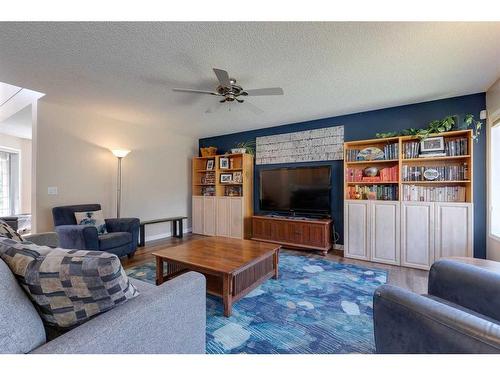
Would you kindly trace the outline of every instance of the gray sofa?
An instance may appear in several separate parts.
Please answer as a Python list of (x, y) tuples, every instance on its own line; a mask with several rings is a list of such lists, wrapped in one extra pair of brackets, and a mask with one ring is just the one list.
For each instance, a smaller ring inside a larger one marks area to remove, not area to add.
[[(374, 295), (374, 323), (376, 352), (385, 354), (418, 353), (500, 353), (500, 273), (484, 267), (455, 260), (440, 260), (433, 264), (429, 273), (428, 294), (419, 295), (403, 289), (388, 285), (378, 287)], [(487, 265), (479, 261), (475, 263)]]
[[(205, 353), (206, 297), (204, 276), (193, 271), (185, 274), (158, 286), (151, 285), (135, 279), (130, 279), (140, 292), (138, 297), (96, 317), (48, 342), (43, 323), (32, 303), (18, 283), (7, 265), (0, 258), (0, 353), (75, 354), (97, 354), (112, 353), (117, 354), (148, 353)], [(32, 242), (37, 243), (36, 235), (29, 238)]]

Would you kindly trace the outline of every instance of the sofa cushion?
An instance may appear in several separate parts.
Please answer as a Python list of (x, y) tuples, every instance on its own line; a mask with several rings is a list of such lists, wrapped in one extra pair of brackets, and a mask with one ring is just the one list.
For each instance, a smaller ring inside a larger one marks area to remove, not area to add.
[(3, 237), (12, 239), (19, 242), (23, 242), (24, 241), (22, 237), (10, 226), (4, 221), (0, 219), (0, 236)]
[(99, 249), (104, 251), (118, 247), (130, 244), (132, 241), (132, 234), (128, 232), (113, 232), (104, 234), (98, 236), (99, 240)]
[(0, 258), (0, 353), (28, 353), (46, 342), (46, 338), (43, 324), (35, 308), (28, 297), (19, 285), (13, 274), (5, 263)]
[(98, 234), (103, 234), (107, 233), (106, 229), (106, 225), (102, 211), (102, 210), (96, 211), (74, 212), (76, 223), (79, 225), (88, 225), (96, 227)]
[(106, 252), (97, 251), (71, 250), (21, 243), (5, 238), (0, 238), (0, 256), (15, 275), (18, 281), (34, 302), (43, 320), (49, 325), (61, 328), (73, 327), (87, 320), (91, 317), (113, 308), (138, 295), (138, 291), (130, 282), (117, 256)]

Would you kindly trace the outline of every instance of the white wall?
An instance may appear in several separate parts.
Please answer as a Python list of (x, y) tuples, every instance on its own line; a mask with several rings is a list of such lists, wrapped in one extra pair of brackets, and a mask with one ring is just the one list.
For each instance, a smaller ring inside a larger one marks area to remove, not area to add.
[[(123, 161), (122, 166), (123, 179), (121, 216), (149, 219), (181, 215), (190, 216), (191, 206), (191, 174), (190, 161), (197, 149), (197, 139), (172, 133), (168, 129), (168, 124), (151, 127), (109, 119), (80, 109), (54, 104), (43, 99), (38, 102), (38, 111), (36, 135), (36, 191), (37, 233), (53, 229), (51, 208), (60, 205), (88, 203), (100, 203), (106, 217), (116, 217), (116, 176), (117, 160), (108, 149), (123, 148), (133, 150)], [(146, 237), (155, 238), (170, 231), (169, 224), (160, 224), (146, 228)], [(58, 188), (58, 195), (48, 195), (47, 190), (50, 185)]]
[[(486, 95), (486, 103), (488, 114), (487, 128), (488, 154), (488, 166), (487, 170), (488, 184), (488, 220), (487, 243), (487, 258), (490, 259), (500, 261), (500, 238), (490, 235), (491, 218), (494, 217), (496, 221), (500, 216), (498, 209), (500, 198), (500, 150), (497, 145), (493, 151), (491, 145), (493, 140), (491, 128), (492, 124), (500, 119), (500, 78), (495, 84), (491, 86)], [(495, 129), (496, 137), (495, 144), (500, 144), (497, 127)], [(495, 212), (490, 211), (492, 206), (496, 207)]]
[(30, 139), (26, 139), (4, 134), (0, 134), (0, 148), (5, 148), (14, 150), (19, 152), (20, 156), (20, 210), (17, 214), (31, 213), (31, 190), (32, 186), (31, 182), (32, 164), (32, 142)]

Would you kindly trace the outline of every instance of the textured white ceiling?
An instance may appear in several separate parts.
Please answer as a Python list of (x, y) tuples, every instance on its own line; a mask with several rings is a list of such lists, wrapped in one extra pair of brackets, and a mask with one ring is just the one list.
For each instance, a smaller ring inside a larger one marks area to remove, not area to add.
[[(277, 125), (485, 91), (500, 76), (500, 23), (234, 23), (0, 23), (0, 80), (46, 93), (46, 100), (79, 106), (118, 119), (187, 133), (197, 136), (208, 136)], [(212, 90), (217, 85), (211, 67), (226, 69), (245, 89), (282, 86), (286, 95), (246, 99), (265, 111), (260, 116), (235, 103), (210, 114), (204, 112), (218, 101), (216, 97), (172, 92), (174, 86)]]

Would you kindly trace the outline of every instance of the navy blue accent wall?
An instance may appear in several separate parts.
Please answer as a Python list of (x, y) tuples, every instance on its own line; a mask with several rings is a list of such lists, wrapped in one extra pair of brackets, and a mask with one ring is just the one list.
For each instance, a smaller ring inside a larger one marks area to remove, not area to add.
[[(326, 127), (344, 125), (345, 141), (350, 141), (374, 138), (376, 132), (397, 131), (409, 128), (423, 128), (432, 120), (439, 119), (451, 114), (458, 114), (461, 121), (465, 114), (472, 113), (478, 120), (480, 111), (486, 108), (484, 93), (470, 95), (403, 106), (315, 120), (243, 132), (199, 139), (199, 147), (217, 146), (220, 154), (226, 152), (238, 142), (253, 140), (258, 137)], [(484, 131), (478, 142), (474, 144), (474, 257), (485, 258), (486, 254), (486, 247), (485, 242), (486, 230), (486, 141)], [(343, 161), (330, 161), (325, 162), (302, 163), (256, 166), (255, 171), (255, 179), (254, 204), (255, 212), (259, 212), (259, 173), (261, 169), (285, 166), (314, 165), (332, 165), (332, 205), (331, 209), (335, 224), (335, 228), (340, 236), (339, 243), (343, 243)]]

